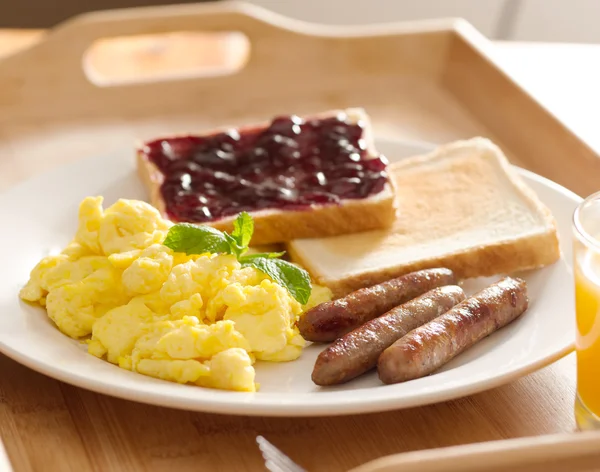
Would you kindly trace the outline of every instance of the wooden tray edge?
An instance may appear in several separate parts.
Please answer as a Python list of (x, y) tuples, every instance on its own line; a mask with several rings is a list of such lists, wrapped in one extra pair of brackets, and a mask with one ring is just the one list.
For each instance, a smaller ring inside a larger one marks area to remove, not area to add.
[(464, 472), (508, 470), (512, 471), (549, 472), (564, 470), (572, 472), (590, 471), (591, 463), (600, 468), (600, 432), (589, 432), (585, 433), (572, 433), (503, 440), (405, 453), (387, 456), (367, 463), (351, 470), (350, 472)]

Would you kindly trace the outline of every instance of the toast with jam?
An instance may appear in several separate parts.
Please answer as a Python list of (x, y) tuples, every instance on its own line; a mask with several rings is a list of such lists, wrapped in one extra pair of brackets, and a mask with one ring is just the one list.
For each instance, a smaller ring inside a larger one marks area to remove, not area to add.
[(369, 117), (362, 109), (348, 109), (343, 111), (332, 111), (310, 117), (284, 116), (273, 119), (270, 123), (237, 128), (216, 130), (198, 135), (184, 135), (160, 138), (141, 144), (137, 150), (138, 171), (150, 194), (151, 203), (170, 221), (206, 224), (222, 231), (231, 231), (234, 219), (242, 210), (251, 213), (255, 223), (253, 243), (258, 245), (276, 243), (305, 238), (317, 238), (387, 228), (395, 219), (394, 186), (389, 177), (387, 159), (377, 152), (374, 145)]

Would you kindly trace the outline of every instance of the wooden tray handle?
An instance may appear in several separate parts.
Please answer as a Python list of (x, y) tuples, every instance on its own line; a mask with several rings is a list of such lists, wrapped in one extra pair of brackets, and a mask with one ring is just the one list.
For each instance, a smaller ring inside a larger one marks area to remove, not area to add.
[[(189, 105), (191, 97), (204, 96), (208, 101), (233, 103), (248, 99), (237, 95), (251, 89), (257, 101), (261, 95), (272, 97), (273, 93), (264, 89), (265, 77), (284, 76), (274, 87), (280, 97), (277, 110), (289, 94), (289, 85), (300, 80), (306, 96), (315, 96), (314, 90), (335, 90), (334, 74), (352, 81), (352, 72), (359, 57), (371, 75), (381, 72), (387, 75), (418, 72), (430, 73), (430, 63), (445, 53), (448, 35), (455, 28), (454, 21), (444, 20), (378, 25), (332, 27), (312, 24), (288, 18), (247, 3), (230, 1), (225, 2), (125, 9), (84, 14), (67, 21), (48, 33), (43, 40), (30, 48), (0, 61), (0, 108), (13, 124), (20, 121), (114, 117), (116, 112), (119, 116), (152, 116), (179, 113)], [(94, 61), (86, 61), (86, 52), (98, 39), (128, 36), (162, 34), (185, 32), (238, 32), (246, 36), (250, 54), (244, 53), (243, 63), (234, 68), (234, 73), (217, 75), (168, 74), (148, 80), (99, 80)], [(427, 57), (413, 46), (423, 43), (419, 38), (426, 34)], [(404, 51), (402, 61), (390, 61), (388, 51)], [(222, 106), (214, 105), (217, 110), (224, 110)], [(355, 58), (350, 60), (350, 50)]]
[(42, 41), (28, 49), (3, 61), (0, 68), (0, 78), (5, 71), (12, 67), (11, 76), (20, 75), (29, 80), (36, 80), (25, 76), (32, 70), (39, 70), (40, 62), (48, 64), (48, 73), (56, 80), (64, 79), (72, 83), (74, 79), (82, 85), (93, 86), (88, 80), (83, 70), (82, 63), (84, 54), (96, 40), (103, 38), (166, 33), (179, 31), (210, 32), (237, 31), (246, 35), (251, 45), (250, 59), (246, 67), (252, 67), (252, 57), (270, 54), (261, 50), (262, 39), (294, 33), (284, 25), (295, 21), (253, 5), (235, 1), (226, 1), (217, 3), (206, 3), (138, 8), (94, 12), (77, 16), (59, 25), (47, 34)]

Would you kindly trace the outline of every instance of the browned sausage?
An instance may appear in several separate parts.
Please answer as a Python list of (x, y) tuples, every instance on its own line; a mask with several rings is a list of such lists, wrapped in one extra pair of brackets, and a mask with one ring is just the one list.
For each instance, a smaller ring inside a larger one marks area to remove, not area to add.
[(464, 291), (458, 286), (452, 285), (433, 289), (425, 294), (389, 311), (385, 314), (368, 322), (337, 340), (318, 356), (312, 375), (312, 380), (319, 385), (332, 385), (346, 382), (375, 367), (380, 354), (397, 340), (413, 329), (442, 314), (458, 303), (465, 299)]
[(527, 287), (524, 280), (506, 277), (469, 298), (439, 317), (415, 329), (397, 341), (382, 353), (378, 361), (378, 371), (380, 379), (387, 384), (402, 382), (422, 377), (432, 373), (459, 354), (493, 332), (503, 327), (521, 315), (528, 307)]
[(416, 297), (434, 288), (446, 285), (455, 285), (457, 281), (452, 271), (448, 269), (440, 268), (419, 271), (407, 274), (371, 287), (360, 289), (340, 299), (318, 305), (301, 316), (298, 322), (300, 334), (307, 340), (315, 342), (330, 342), (342, 336), (372, 319), (385, 313), (391, 309)]

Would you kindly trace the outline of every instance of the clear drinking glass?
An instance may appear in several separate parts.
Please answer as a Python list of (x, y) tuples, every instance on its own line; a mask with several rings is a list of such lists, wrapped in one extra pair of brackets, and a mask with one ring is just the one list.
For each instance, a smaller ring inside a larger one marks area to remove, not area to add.
[(578, 207), (575, 212), (573, 221), (574, 243), (574, 270), (576, 298), (576, 319), (577, 329), (576, 340), (577, 362), (577, 394), (575, 408), (575, 415), (578, 426), (581, 430), (587, 430), (600, 429), (600, 191), (585, 199)]

